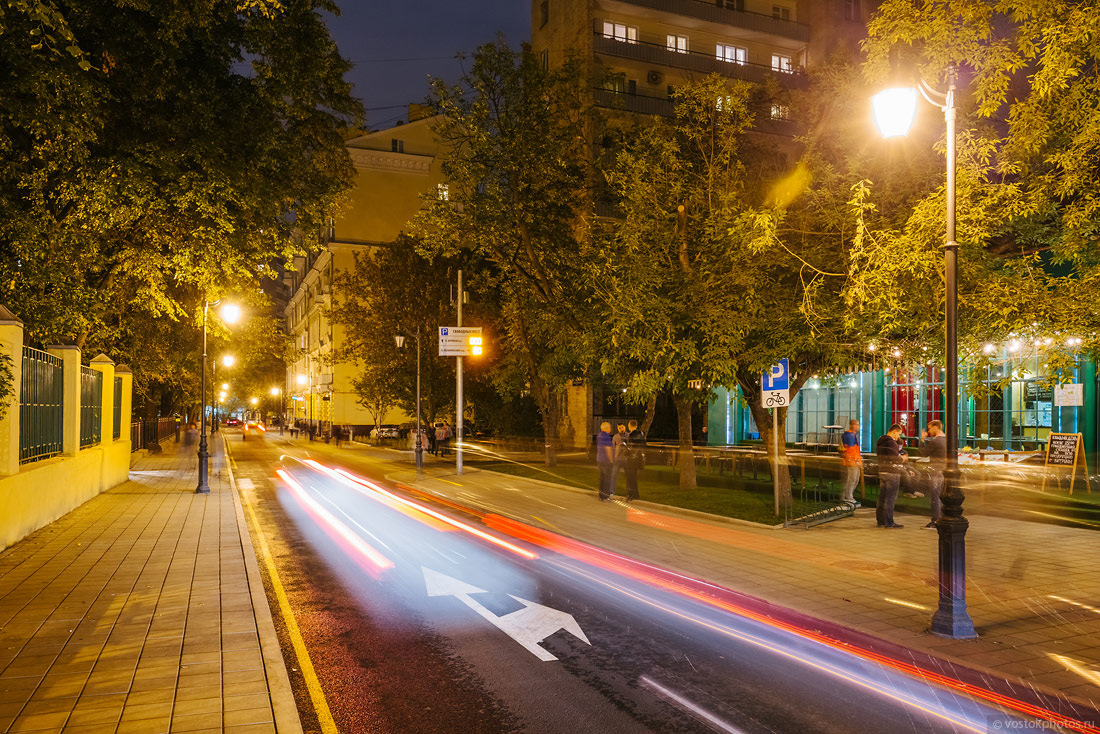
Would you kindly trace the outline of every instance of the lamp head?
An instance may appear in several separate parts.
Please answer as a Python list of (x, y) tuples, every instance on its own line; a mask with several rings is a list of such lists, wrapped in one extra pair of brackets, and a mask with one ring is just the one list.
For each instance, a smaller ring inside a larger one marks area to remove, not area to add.
[(889, 138), (907, 135), (915, 118), (918, 96), (917, 88), (910, 87), (895, 87), (881, 91), (872, 97), (872, 106), (875, 123), (883, 137)]
[(240, 306), (230, 303), (222, 306), (220, 312), (220, 316), (222, 321), (228, 324), (233, 324), (240, 320), (242, 313)]
[(304, 386), (307, 382), (308, 379), (306, 375), (299, 374), (296, 378), (296, 381), (299, 386)]
[(276, 396), (280, 394), (281, 390), (277, 387), (272, 387), (274, 388), (271, 388), (270, 392), (272, 396)]
[(406, 337), (402, 335), (395, 335), (394, 340), (397, 348), (402, 349), (405, 342)]
[(254, 406), (258, 404), (259, 400), (257, 397), (252, 397), (250, 400), (250, 404)]
[(235, 363), (235, 358), (232, 354), (227, 354), (222, 357), (222, 362), (225, 367), (232, 367)]

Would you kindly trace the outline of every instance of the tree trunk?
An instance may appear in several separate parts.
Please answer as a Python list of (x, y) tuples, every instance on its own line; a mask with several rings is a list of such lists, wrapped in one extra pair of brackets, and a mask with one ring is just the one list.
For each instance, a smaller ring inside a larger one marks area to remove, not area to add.
[(558, 440), (559, 407), (556, 394), (547, 389), (547, 404), (543, 411), (544, 423), (545, 463), (547, 467), (556, 467), (556, 444)]
[[(757, 401), (748, 404), (765, 446), (773, 479), (776, 483), (777, 502), (776, 507), (777, 517), (782, 510), (791, 506), (792, 501), (790, 471), (787, 463), (785, 441), (786, 432), (785, 427), (788, 409), (784, 407), (776, 410), (765, 408)], [(778, 455), (775, 437), (775, 430), (779, 430)], [(778, 419), (778, 426), (773, 425), (773, 413)]]
[(697, 485), (696, 469), (694, 459), (691, 415), (693, 403), (689, 400), (678, 396), (674, 396), (674, 403), (677, 410), (679, 442), (680, 489), (695, 489)]
[(655, 411), (658, 394), (656, 392), (650, 396), (647, 402), (644, 418), (640, 429), (643, 434), (648, 436), (650, 428), (655, 416)]

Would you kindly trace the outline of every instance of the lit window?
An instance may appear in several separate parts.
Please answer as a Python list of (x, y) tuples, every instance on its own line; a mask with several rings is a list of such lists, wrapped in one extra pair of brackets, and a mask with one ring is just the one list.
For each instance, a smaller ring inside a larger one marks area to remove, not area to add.
[(603, 21), (603, 37), (631, 43), (637, 43), (638, 35), (638, 29), (624, 24), (607, 21)]
[(789, 106), (785, 105), (773, 104), (771, 107), (771, 118), (778, 120), (789, 120)]
[(792, 58), (788, 56), (776, 54), (772, 54), (772, 70), (788, 73), (793, 73), (793, 65)]
[(439, 183), (437, 186), (437, 196), (440, 201), (449, 201), (449, 184), (443, 183)]
[(772, 10), (772, 14), (773, 18), (789, 21), (791, 20), (791, 11), (789, 7), (780, 5), (773, 5)]
[(668, 50), (673, 52), (684, 53), (688, 53), (688, 37), (678, 35), (668, 34), (666, 44)]
[(716, 58), (724, 61), (743, 65), (747, 63), (747, 50), (746, 48), (725, 44), (717, 44), (716, 49)]
[(728, 109), (732, 109), (733, 101), (732, 97), (728, 95), (723, 95), (716, 98), (715, 109), (718, 111), (723, 111)]

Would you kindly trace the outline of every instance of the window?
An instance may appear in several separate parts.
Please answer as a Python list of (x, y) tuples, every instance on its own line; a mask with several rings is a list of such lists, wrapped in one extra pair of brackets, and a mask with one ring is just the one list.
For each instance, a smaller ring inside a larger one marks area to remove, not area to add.
[(793, 73), (793, 63), (791, 57), (778, 54), (772, 54), (772, 70), (788, 73)]
[(544, 71), (549, 69), (549, 51), (545, 49), (540, 52), (540, 63)]
[(688, 37), (668, 33), (666, 42), (667, 50), (680, 53), (688, 53)]
[(635, 95), (637, 90), (637, 81), (632, 79), (627, 80), (627, 85), (626, 92), (631, 95)]
[(549, 0), (543, 0), (540, 4), (540, 28), (545, 26), (548, 22), (549, 18)]
[(723, 44), (717, 44), (716, 51), (716, 58), (724, 61), (743, 65), (747, 63), (747, 49), (733, 45)]
[(445, 183), (438, 183), (437, 186), (437, 196), (438, 200), (443, 201), (449, 201), (449, 184)]
[(674, 98), (675, 92), (675, 87), (672, 85), (667, 85), (667, 97), (670, 101)]
[(780, 120), (789, 120), (789, 105), (771, 104), (771, 119)]
[(744, 0), (716, 0), (716, 4), (720, 7), (724, 7), (727, 9), (738, 11), (745, 11), (745, 5)]
[(859, 0), (844, 0), (843, 4), (844, 6), (844, 18), (847, 20), (858, 20), (860, 12), (859, 5)]
[(391, 139), (391, 152), (404, 153), (404, 141), (399, 139)]
[(725, 95), (723, 96), (719, 96), (716, 100), (715, 107), (716, 111), (732, 110), (733, 106), (733, 96)]
[(789, 7), (780, 5), (772, 5), (772, 18), (779, 19), (786, 21), (791, 21), (791, 11)]
[(637, 28), (609, 21), (603, 21), (603, 37), (631, 43), (637, 43), (638, 36), (638, 32)]

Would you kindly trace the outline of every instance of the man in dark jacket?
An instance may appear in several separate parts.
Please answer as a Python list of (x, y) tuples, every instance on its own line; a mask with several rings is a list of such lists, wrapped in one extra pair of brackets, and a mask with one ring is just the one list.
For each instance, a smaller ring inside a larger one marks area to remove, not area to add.
[(631, 419), (628, 423), (628, 431), (625, 446), (626, 451), (624, 468), (626, 479), (627, 496), (625, 501), (630, 502), (639, 498), (638, 485), (638, 472), (644, 467), (646, 439), (644, 433), (639, 430), (637, 421)]
[(929, 458), (928, 475), (928, 484), (931, 502), (931, 521), (924, 527), (928, 529), (935, 529), (935, 523), (940, 517), (942, 513), (941, 495), (944, 484), (944, 477), (943, 472), (946, 467), (947, 446), (946, 437), (942, 429), (942, 423), (938, 420), (934, 420), (929, 423), (927, 431), (921, 433), (924, 442), (921, 448), (922, 455)]
[(894, 522), (894, 508), (900, 484), (901, 465), (909, 458), (902, 450), (898, 441), (902, 434), (903, 429), (899, 424), (893, 424), (886, 435), (879, 438), (876, 445), (876, 452), (878, 460), (879, 494), (876, 506), (876, 517), (878, 526), (891, 529), (904, 527)]

